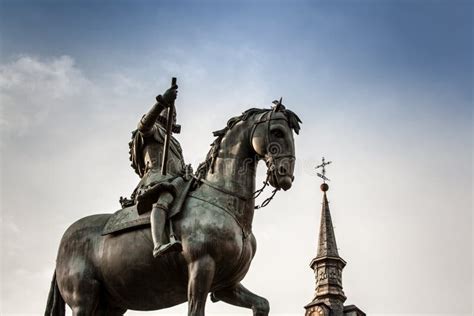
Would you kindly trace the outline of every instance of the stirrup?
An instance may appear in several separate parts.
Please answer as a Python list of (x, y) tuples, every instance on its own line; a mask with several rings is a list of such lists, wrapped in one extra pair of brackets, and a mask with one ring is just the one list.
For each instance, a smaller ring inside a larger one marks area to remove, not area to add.
[(182, 245), (180, 241), (174, 240), (169, 243), (155, 247), (155, 249), (153, 251), (153, 255), (155, 258), (168, 253), (173, 252), (181, 252), (182, 250)]

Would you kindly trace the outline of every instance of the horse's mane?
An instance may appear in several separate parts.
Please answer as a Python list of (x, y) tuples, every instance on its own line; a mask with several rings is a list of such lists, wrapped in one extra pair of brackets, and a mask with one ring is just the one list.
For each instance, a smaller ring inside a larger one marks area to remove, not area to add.
[[(213, 167), (219, 151), (221, 143), (223, 138), (229, 130), (233, 128), (238, 122), (245, 121), (250, 118), (256, 115), (273, 111), (273, 109), (266, 109), (252, 108), (243, 112), (241, 115), (230, 118), (227, 123), (226, 127), (220, 130), (212, 132), (216, 138), (212, 144), (204, 162), (200, 163), (196, 171), (196, 176), (201, 178), (205, 176), (209, 170), (210, 171), (213, 172)], [(288, 120), (289, 126), (294, 130), (296, 134), (299, 134), (301, 121), (299, 117), (292, 111), (283, 107), (278, 111), (285, 115)]]

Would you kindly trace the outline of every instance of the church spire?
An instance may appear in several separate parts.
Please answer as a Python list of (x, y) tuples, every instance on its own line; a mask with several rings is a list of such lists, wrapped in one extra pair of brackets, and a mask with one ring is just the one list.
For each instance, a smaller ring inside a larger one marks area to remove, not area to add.
[(323, 192), (323, 198), (317, 255), (312, 261), (310, 265), (315, 272), (316, 282), (315, 296), (312, 302), (305, 307), (307, 316), (320, 315), (329, 315), (340, 316), (344, 315), (344, 304), (346, 297), (343, 291), (342, 280), (342, 270), (347, 263), (339, 256), (327, 196), (328, 187), (325, 167), (332, 162), (326, 162), (323, 156), (322, 163), (316, 169), (322, 168), (321, 173), (316, 174), (324, 180), (320, 187)]
[(317, 169), (321, 169), (321, 173), (317, 173), (318, 176), (324, 180), (320, 187), (323, 194), (323, 199), (321, 217), (319, 237), (319, 242), (317, 256), (316, 258), (333, 257), (339, 257), (330, 211), (326, 192), (330, 189), (326, 181), (331, 181), (326, 176), (326, 166), (332, 163), (332, 161), (326, 161), (324, 157), (322, 159), (322, 163), (315, 168)]
[(321, 186), (321, 190), (323, 191), (323, 199), (321, 217), (319, 237), (319, 242), (317, 254), (316, 258), (331, 257), (339, 257), (335, 236), (329, 206), (329, 204), (326, 193), (329, 188), (327, 184), (323, 183)]

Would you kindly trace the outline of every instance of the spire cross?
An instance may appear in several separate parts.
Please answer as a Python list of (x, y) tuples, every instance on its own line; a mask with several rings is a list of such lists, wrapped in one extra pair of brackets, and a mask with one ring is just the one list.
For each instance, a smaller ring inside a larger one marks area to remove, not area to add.
[(324, 157), (322, 157), (322, 163), (314, 168), (317, 169), (322, 168), (321, 173), (317, 173), (317, 176), (323, 179), (323, 183), (327, 182), (325, 181), (330, 181), (330, 179), (326, 177), (326, 166), (332, 163), (332, 161), (330, 161), (326, 162)]

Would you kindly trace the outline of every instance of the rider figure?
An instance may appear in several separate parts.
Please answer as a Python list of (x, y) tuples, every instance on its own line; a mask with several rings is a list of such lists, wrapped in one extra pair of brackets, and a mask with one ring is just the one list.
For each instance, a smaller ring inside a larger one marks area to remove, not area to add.
[[(156, 257), (171, 251), (181, 251), (182, 247), (180, 242), (171, 237), (169, 241), (164, 230), (170, 208), (176, 196), (179, 186), (183, 184), (186, 170), (181, 147), (178, 141), (171, 135), (166, 175), (162, 175), (161, 166), (166, 130), (166, 117), (168, 108), (173, 105), (177, 95), (177, 85), (174, 85), (163, 94), (156, 97), (157, 102), (152, 107), (148, 113), (144, 115), (138, 124), (137, 130), (133, 132), (132, 140), (130, 144), (130, 157), (133, 167), (141, 179), (133, 193), (132, 198), (137, 206), (138, 213), (142, 214), (151, 210), (150, 216), (152, 237), (154, 245), (153, 256)], [(176, 124), (176, 115), (173, 119), (173, 132), (179, 132), (180, 126)]]

